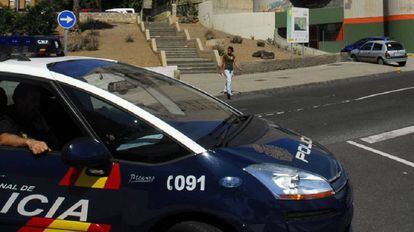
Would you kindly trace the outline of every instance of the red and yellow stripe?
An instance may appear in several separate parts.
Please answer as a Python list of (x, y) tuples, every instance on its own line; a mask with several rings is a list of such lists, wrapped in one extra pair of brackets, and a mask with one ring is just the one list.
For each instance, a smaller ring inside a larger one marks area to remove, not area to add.
[(352, 18), (348, 18), (344, 19), (344, 24), (363, 24), (376, 23), (380, 23), (390, 21), (412, 20), (414, 20), (414, 14), (405, 14), (403, 15), (398, 15), (386, 16), (372, 17)]
[(100, 177), (90, 176), (86, 174), (87, 168), (75, 168), (71, 167), (66, 173), (62, 180), (60, 181), (59, 186), (71, 186), (82, 187), (102, 189), (109, 189), (116, 190), (120, 188), (120, 169), (118, 163), (114, 163), (112, 167), (111, 171), (108, 177)]
[(63, 220), (48, 218), (33, 217), (21, 228), (20, 228), (18, 232), (61, 232), (65, 231), (88, 232), (110, 232), (111, 226), (104, 224), (96, 224), (87, 222), (83, 222)]

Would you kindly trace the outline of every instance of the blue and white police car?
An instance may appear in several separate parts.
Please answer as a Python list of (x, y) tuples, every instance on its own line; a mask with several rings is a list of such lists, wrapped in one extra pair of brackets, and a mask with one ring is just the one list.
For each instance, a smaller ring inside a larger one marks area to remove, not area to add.
[(80, 57), (58, 57), (53, 58), (5, 59), (0, 64), (0, 88), (5, 93), (1, 102), (6, 102), (5, 110), (14, 104), (15, 96), (14, 92), (21, 84), (29, 84), (41, 90), (39, 114), (45, 119), (44, 132), (55, 138), (53, 142), (48, 142), (53, 151), (35, 157), (28, 149), (0, 146), (0, 231), (56, 231), (211, 232), (245, 232), (350, 231), (353, 214), (353, 200), (349, 178), (339, 162), (324, 147), (308, 138), (251, 115), (246, 115), (208, 94), (182, 82), (147, 70), (110, 60)]

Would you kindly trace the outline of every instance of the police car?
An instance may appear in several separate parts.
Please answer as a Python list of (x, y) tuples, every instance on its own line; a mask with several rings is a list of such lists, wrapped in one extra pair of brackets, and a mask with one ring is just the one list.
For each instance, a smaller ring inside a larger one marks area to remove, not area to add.
[(12, 105), (14, 90), (22, 83), (34, 85), (42, 89), (41, 110), (51, 131), (59, 139), (52, 151), (37, 157), (25, 148), (0, 147), (0, 231), (55, 231), (212, 232), (241, 232), (350, 231), (353, 214), (353, 201), (351, 187), (346, 172), (332, 154), (319, 144), (306, 137), (259, 118), (244, 114), (210, 95), (182, 82), (147, 70), (110, 60), (80, 57), (59, 57), (55, 58), (35, 58), (25, 61), (21, 59), (7, 59), (0, 63), (0, 86), (6, 94), (8, 106)]

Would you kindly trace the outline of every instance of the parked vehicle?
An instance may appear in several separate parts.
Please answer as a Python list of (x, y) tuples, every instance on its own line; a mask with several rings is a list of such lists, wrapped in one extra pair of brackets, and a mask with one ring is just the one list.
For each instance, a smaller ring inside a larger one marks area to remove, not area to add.
[(140, 68), (104, 59), (72, 57), (36, 58), (22, 61), (7, 58), (0, 63), (0, 88), (4, 92), (2, 101), (12, 106), (16, 90), (20, 84), (33, 86), (40, 95), (41, 114), (49, 125), (48, 132), (56, 137), (52, 150), (36, 157), (27, 149), (0, 145), (0, 231), (36, 231), (169, 232), (301, 232), (350, 232), (353, 215), (353, 203), (352, 190), (347, 173), (338, 160), (325, 148), (317, 142), (268, 121), (243, 113), (210, 95), (180, 81)]
[(135, 13), (135, 9), (131, 8), (112, 8), (114, 9), (109, 9), (105, 10), (105, 12), (112, 13), (120, 13), (124, 14), (131, 13)]
[(352, 60), (357, 61), (373, 62), (380, 64), (387, 64), (396, 63), (400, 66), (405, 66), (407, 61), (407, 53), (402, 44), (398, 42), (394, 41), (369, 41), (362, 46), (358, 49), (351, 50), (351, 56)]
[(14, 53), (18, 52), (33, 57), (48, 57), (52, 55), (59, 56), (64, 56), (64, 50), (62, 45), (58, 36), (50, 36), (0, 36), (0, 51), (5, 52), (7, 49), (10, 53)]
[(385, 41), (389, 40), (389, 37), (377, 36), (373, 36), (375, 37), (369, 37), (363, 38), (359, 40), (352, 44), (348, 45), (341, 50), (341, 52), (348, 52), (348, 53), (355, 49), (357, 49), (361, 47), (364, 44), (369, 41)]

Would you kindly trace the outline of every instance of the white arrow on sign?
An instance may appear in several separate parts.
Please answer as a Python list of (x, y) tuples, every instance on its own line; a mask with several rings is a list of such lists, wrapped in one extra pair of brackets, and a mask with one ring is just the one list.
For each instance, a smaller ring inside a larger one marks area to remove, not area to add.
[(66, 20), (66, 23), (69, 23), (73, 21), (74, 19), (68, 16), (65, 17), (67, 18), (61, 18), (60, 21), (64, 21), (65, 22)]

